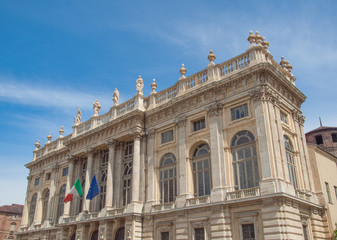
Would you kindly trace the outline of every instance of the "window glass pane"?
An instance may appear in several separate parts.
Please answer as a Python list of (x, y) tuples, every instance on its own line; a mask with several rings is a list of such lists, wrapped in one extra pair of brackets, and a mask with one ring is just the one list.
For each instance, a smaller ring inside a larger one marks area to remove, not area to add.
[(208, 170), (204, 172), (205, 184), (205, 195), (210, 195), (210, 177), (209, 170)]
[(198, 188), (199, 196), (203, 196), (204, 195), (204, 191), (203, 178), (203, 174), (204, 173), (200, 172), (198, 174)]
[(161, 240), (169, 240), (169, 232), (161, 232)]
[(238, 107), (231, 109), (231, 113), (232, 121), (238, 119), (248, 116), (248, 106), (249, 105), (246, 104), (242, 105)]
[(203, 169), (203, 165), (201, 160), (200, 162), (197, 163), (198, 167), (198, 170), (202, 170)]
[(203, 240), (205, 239), (205, 235), (204, 228), (198, 228), (196, 229), (195, 230), (195, 240)]
[(255, 240), (255, 237), (254, 224), (243, 224), (242, 226), (242, 230), (243, 240)]

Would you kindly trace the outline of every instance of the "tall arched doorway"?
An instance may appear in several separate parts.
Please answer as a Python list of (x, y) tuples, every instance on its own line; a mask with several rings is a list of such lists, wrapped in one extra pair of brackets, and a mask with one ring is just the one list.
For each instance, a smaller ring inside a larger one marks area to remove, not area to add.
[(126, 228), (122, 227), (118, 229), (115, 236), (115, 240), (124, 240), (124, 235), (125, 229)]
[(91, 240), (98, 240), (98, 230), (97, 230), (93, 232), (91, 236)]

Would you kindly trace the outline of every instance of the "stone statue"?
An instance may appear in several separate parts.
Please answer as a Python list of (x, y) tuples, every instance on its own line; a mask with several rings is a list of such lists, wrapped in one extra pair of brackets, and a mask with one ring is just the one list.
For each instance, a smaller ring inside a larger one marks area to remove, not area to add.
[(80, 109), (76, 106), (77, 110), (77, 113), (74, 120), (74, 125), (79, 125), (81, 122), (81, 113)]
[(137, 93), (141, 95), (143, 95), (143, 89), (144, 85), (143, 80), (139, 74), (137, 81), (136, 80), (136, 85)]
[(113, 99), (115, 107), (117, 104), (118, 106), (119, 98), (119, 91), (117, 89), (116, 87), (113, 95)]
[(98, 116), (99, 114), (99, 110), (100, 112), (101, 107), (100, 103), (98, 101), (97, 99), (93, 105), (94, 112), (93, 116)]

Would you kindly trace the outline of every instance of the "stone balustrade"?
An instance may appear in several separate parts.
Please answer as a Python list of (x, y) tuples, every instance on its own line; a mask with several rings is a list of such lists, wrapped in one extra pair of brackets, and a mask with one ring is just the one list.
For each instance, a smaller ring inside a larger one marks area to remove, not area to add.
[(255, 188), (244, 189), (232, 192), (228, 192), (226, 198), (227, 201), (233, 200), (246, 198), (260, 196), (260, 189), (259, 187), (255, 187)]

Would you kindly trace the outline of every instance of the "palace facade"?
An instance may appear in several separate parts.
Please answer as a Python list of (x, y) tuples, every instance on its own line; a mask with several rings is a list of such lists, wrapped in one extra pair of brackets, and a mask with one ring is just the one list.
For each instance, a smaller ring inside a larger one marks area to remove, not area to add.
[[(136, 96), (123, 103), (119, 103), (119, 94), (116, 88), (113, 98), (114, 104), (107, 113), (99, 115), (100, 105), (97, 100), (94, 105), (94, 114), (89, 120), (82, 122), (79, 108), (71, 135), (64, 136), (62, 127), (59, 136), (54, 142), (51, 135), (43, 148), (37, 141), (32, 161), (26, 165), (30, 171), (21, 230), (18, 236), (21, 240), (44, 239), (71, 240), (75, 239), (92, 240), (100, 239), (113, 240), (125, 239), (164, 240), (192, 239), (197, 240), (224, 239), (330, 239), (331, 233), (322, 194), (318, 194), (314, 180), (303, 128), (304, 118), (301, 111), (301, 104), (307, 99), (296, 87), (291, 65), (282, 58), (280, 63), (276, 62), (268, 50), (269, 44), (257, 31), (255, 35), (251, 32), (248, 38), (250, 45), (247, 51), (225, 62), (215, 64), (215, 54), (211, 51), (208, 56), (209, 64), (204, 70), (186, 77), (184, 64), (180, 70), (181, 76), (174, 86), (156, 93), (157, 82), (151, 84), (152, 91), (148, 97), (143, 96), (143, 79), (139, 76), (136, 82)], [(64, 204), (63, 199), (78, 178), (81, 182), (85, 196), (95, 174), (101, 192), (91, 201), (82, 197)]]

